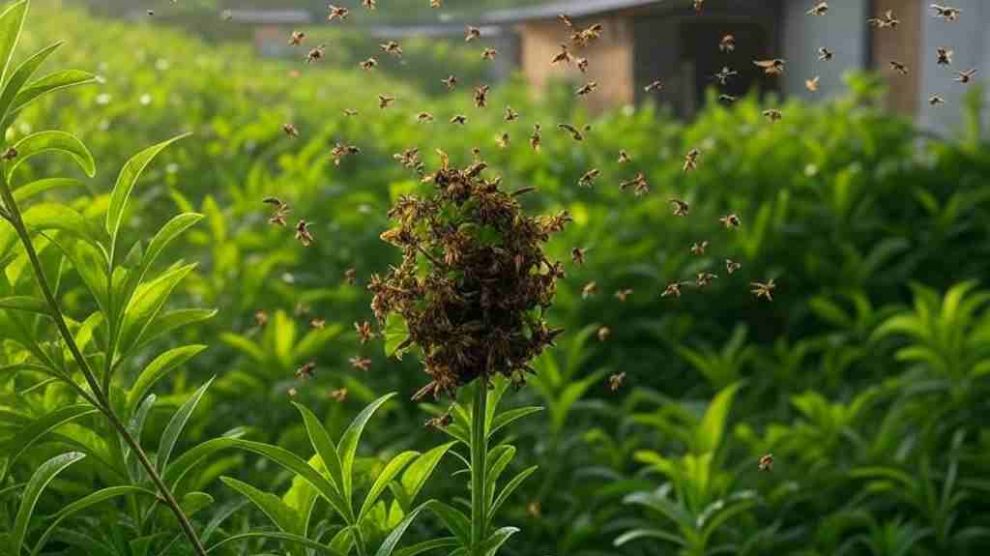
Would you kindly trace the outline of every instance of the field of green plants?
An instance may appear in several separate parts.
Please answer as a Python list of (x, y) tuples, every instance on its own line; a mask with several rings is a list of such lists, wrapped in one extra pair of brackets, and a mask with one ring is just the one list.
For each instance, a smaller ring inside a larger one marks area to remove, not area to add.
[[(0, 554), (184, 555), (191, 554), (555, 556), (642, 555), (976, 555), (990, 552), (990, 161), (977, 87), (963, 107), (967, 126), (952, 137), (934, 137), (882, 109), (884, 91), (870, 75), (849, 75), (843, 97), (812, 104), (749, 96), (726, 108), (714, 100), (688, 124), (650, 105), (590, 115), (565, 84), (536, 101), (520, 82), (493, 87), (485, 108), (476, 108), (469, 79), (450, 94), (347, 64), (321, 63), (257, 60), (248, 47), (211, 45), (164, 26), (126, 24), (20, 2), (7, 2), (0, 20), (0, 112), (5, 133), (0, 180)], [(453, 322), (445, 288), (512, 267), (531, 270), (465, 296), (510, 332), (491, 335), (468, 322)], [(508, 214), (507, 230), (475, 220), (489, 210)], [(640, 173), (651, 189), (641, 196), (618, 186)], [(700, 150), (695, 171), (684, 172), (685, 152)], [(771, 124), (760, 113), (778, 105), (786, 117)], [(772, 302), (750, 290), (773, 279)], [(670, 198), (688, 202), (689, 215), (673, 215)], [(410, 195), (436, 199), (436, 205), (410, 208)], [(571, 123), (586, 136), (578, 143), (559, 123)], [(718, 219), (736, 214), (741, 226), (727, 230)], [(360, 149), (334, 162), (335, 145)], [(578, 184), (593, 167), (600, 172), (589, 188)], [(411, 400), (426, 385), (444, 394)], [(695, 277), (708, 271), (719, 276), (698, 288)], [(467, 367), (480, 349), (489, 362)], [(681, 295), (660, 295), (681, 280)], [(538, 123), (541, 149), (530, 146)], [(396, 98), (380, 110), (379, 94)], [(742, 265), (727, 274), (726, 258)]]

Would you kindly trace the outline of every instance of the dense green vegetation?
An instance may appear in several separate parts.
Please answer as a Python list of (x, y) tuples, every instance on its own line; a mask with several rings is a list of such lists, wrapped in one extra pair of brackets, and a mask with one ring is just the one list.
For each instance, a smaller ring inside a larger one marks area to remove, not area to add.
[[(450, 95), (435, 95), (376, 72), (297, 61), (259, 62), (242, 46), (209, 46), (176, 31), (138, 27), (33, 7), (14, 57), (15, 64), (57, 39), (67, 42), (37, 74), (77, 67), (95, 73), (92, 83), (42, 97), (16, 114), (2, 149), (19, 144), (18, 156), (3, 163), (3, 187), (11, 188), (40, 258), (33, 265), (11, 222), (0, 222), (0, 350), (0, 528), (4, 554), (192, 554), (177, 520), (182, 514), (214, 554), (288, 553), (447, 554), (474, 541), (471, 498), (465, 464), (483, 437), (501, 487), (519, 475), (525, 482), (488, 506), (499, 555), (806, 554), (983, 554), (990, 546), (990, 213), (990, 152), (982, 134), (977, 93), (964, 108), (969, 128), (959, 137), (933, 139), (880, 109), (883, 92), (869, 76), (850, 76), (844, 97), (816, 104), (764, 99), (784, 112), (783, 121), (768, 124), (759, 98), (745, 98), (729, 108), (711, 102), (692, 123), (677, 122), (652, 105), (590, 116), (565, 86), (536, 101), (515, 82), (495, 88), (485, 109), (473, 106), (470, 80)], [(418, 357), (387, 358), (395, 333), (362, 344), (354, 324), (373, 320), (367, 284), (401, 257), (378, 236), (390, 226), (386, 211), (401, 195), (430, 189), (393, 156), (415, 146), (432, 173), (445, 151), (456, 166), (472, 163), (475, 145), (505, 189), (537, 188), (520, 199), (532, 215), (568, 211), (574, 220), (548, 244), (549, 256), (566, 264), (549, 320), (567, 331), (533, 364), (538, 373), (517, 393), (500, 381), (485, 401), (500, 414), (472, 420), (473, 386), (464, 388), (445, 433), (422, 425), (451, 404), (407, 402), (427, 380)], [(85, 364), (68, 351), (33, 272), (43, 270)], [(269, 225), (268, 195), (291, 206), (289, 229)], [(652, 190), (639, 198), (617, 186), (642, 171)], [(316, 241), (306, 248), (292, 237), (295, 221), (305, 219)], [(773, 302), (752, 296), (749, 283), (776, 280)], [(592, 127), (580, 144), (555, 126), (560, 121)], [(339, 142), (361, 148), (335, 166), (329, 151)], [(693, 147), (703, 151), (697, 171), (683, 173), (683, 156)], [(659, 297), (666, 283), (687, 280), (682, 297)], [(720, 276), (702, 291), (693, 287), (694, 276), (708, 270)], [(731, 212), (742, 219), (739, 229), (722, 229), (718, 217)], [(686, 217), (671, 214), (671, 196), (691, 204)], [(590, 189), (577, 184), (591, 167), (602, 172)], [(93, 390), (82, 379), (87, 365), (101, 371)], [(543, 127), (539, 153), (528, 144), (535, 123)], [(350, 366), (352, 356), (371, 359), (367, 373)], [(153, 477), (158, 474), (175, 497), (165, 501)], [(584, 265), (570, 262), (574, 247), (587, 248)], [(298, 368), (316, 363), (312, 379), (297, 379)], [(387, 110), (377, 108), (381, 92), (397, 97)], [(516, 122), (502, 120), (506, 104), (522, 114)], [(608, 377), (623, 372), (625, 383), (613, 393)], [(756, 462), (772, 453), (772, 471), (760, 471)], [(693, 255), (690, 246), (708, 239), (705, 255)], [(468, 116), (464, 127), (447, 123), (455, 113)], [(299, 128), (297, 139), (281, 131), (287, 121)], [(422, 110), (437, 117), (431, 124), (415, 121)], [(36, 133), (61, 129), (86, 143), (62, 136)], [(725, 258), (743, 265), (726, 276)], [(55, 146), (72, 156), (39, 155)], [(612, 294), (633, 289), (624, 303)]]

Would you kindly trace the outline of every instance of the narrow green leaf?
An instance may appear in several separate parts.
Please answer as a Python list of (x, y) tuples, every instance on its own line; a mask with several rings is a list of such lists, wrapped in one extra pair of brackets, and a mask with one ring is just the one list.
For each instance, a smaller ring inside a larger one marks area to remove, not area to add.
[(111, 239), (111, 245), (115, 245), (116, 240), (123, 218), (127, 203), (136, 182), (150, 162), (164, 149), (172, 143), (187, 135), (180, 135), (152, 146), (140, 152), (126, 162), (119, 175), (111, 195), (106, 222), (106, 229)]
[(0, 121), (6, 115), (14, 99), (24, 85), (51, 54), (61, 46), (62, 42), (56, 42), (31, 55), (20, 64), (11, 75), (10, 79), (4, 84), (2, 94), (0, 94)]
[(47, 316), (50, 315), (47, 303), (37, 298), (26, 296), (13, 296), (0, 298), (0, 310), (7, 310), (33, 313)]
[[(19, 456), (32, 445), (41, 439), (44, 435), (65, 424), (96, 412), (97, 410), (87, 403), (61, 407), (31, 421), (20, 429), (13, 437), (2, 445), (0, 451), (6, 454), (6, 457), (0, 459), (6, 461), (6, 465), (0, 466), (0, 469), (9, 469)], [(4, 478), (2, 472), (0, 472), (0, 479)]]
[(84, 458), (85, 454), (78, 452), (69, 452), (54, 457), (41, 464), (31, 477), (22, 496), (21, 502), (16, 515), (13, 528), (10, 534), (10, 544), (17, 550), (22, 550), (28, 548), (24, 544), (30, 520), (37, 502), (45, 488), (55, 476), (67, 467)]
[(491, 428), (488, 434), (490, 439), (496, 432), (517, 420), (532, 414), (543, 411), (543, 407), (530, 406), (509, 410), (495, 416), (493, 420)]
[(492, 556), (496, 554), (499, 549), (508, 539), (519, 531), (519, 529), (515, 527), (502, 527), (494, 532), (482, 545), (483, 554), (487, 556)]
[(171, 418), (164, 431), (161, 438), (157, 455), (157, 468), (160, 472), (165, 469), (172, 451), (188, 420), (214, 379), (212, 378), (204, 384), (187, 400), (183, 403)]
[(19, 187), (13, 191), (13, 197), (19, 204), (48, 191), (58, 189), (84, 186), (83, 182), (72, 178), (46, 178), (30, 182)]
[(372, 508), (389, 484), (412, 460), (417, 458), (420, 454), (415, 451), (406, 451), (397, 455), (390, 460), (376, 478), (370, 489), (358, 514), (358, 521), (362, 520)]
[(53, 521), (40, 536), (32, 552), (33, 556), (38, 555), (44, 547), (48, 540), (62, 521), (90, 507), (110, 499), (121, 496), (133, 494), (140, 494), (147, 495), (153, 499), (157, 496), (155, 492), (144, 488), (130, 485), (123, 485), (104, 488), (92, 493), (63, 507), (54, 517)]
[(26, 0), (21, 0), (8, 6), (0, 15), (0, 82), (6, 81), (8, 71), (13, 53), (19, 38), (26, 15), (28, 4)]
[[(307, 408), (298, 403), (293, 402), (302, 415), (308, 436), (316, 454), (320, 456), (328, 472), (331, 481), (338, 492), (343, 492), (344, 481), (342, 467), (336, 446), (318, 418)], [(350, 497), (344, 496), (349, 502)]]
[(342, 469), (344, 497), (349, 500), (352, 492), (352, 473), (353, 465), (361, 435), (367, 423), (375, 412), (386, 402), (393, 397), (396, 393), (389, 393), (377, 399), (362, 410), (345, 431), (342, 437), (338, 448)]
[(460, 541), (454, 537), (446, 537), (444, 538), (434, 539), (422, 542), (399, 550), (395, 552), (395, 556), (415, 556), (442, 548), (452, 548), (460, 546)]
[(72, 134), (57, 130), (47, 130), (28, 135), (13, 145), (18, 154), (14, 160), (8, 163), (8, 175), (12, 175), (18, 167), (32, 157), (47, 152), (60, 152), (69, 155), (76, 163), (89, 177), (93, 177), (96, 171), (93, 156), (84, 144)]
[(720, 390), (710, 403), (698, 427), (694, 444), (695, 454), (703, 454), (716, 450), (721, 442), (730, 409), (735, 395), (742, 383), (737, 382)]
[(422, 505), (436, 515), (444, 523), (448, 530), (460, 540), (462, 545), (470, 545), (471, 525), (470, 519), (461, 511), (442, 502), (434, 500), (430, 500)]
[(447, 452), (456, 442), (451, 442), (446, 444), (436, 447), (420, 455), (404, 472), (401, 480), (401, 484), (410, 504), (413, 502), (418, 494), (424, 486), (436, 467)]
[(207, 348), (205, 345), (189, 345), (175, 348), (162, 353), (149, 363), (138, 375), (130, 389), (127, 401), (127, 415), (131, 414), (147, 393), (155, 384), (174, 369), (182, 365)]
[(532, 466), (520, 472), (507, 482), (493, 503), (492, 508), (489, 514), (490, 519), (508, 499), (515, 490), (531, 475), (538, 469), (538, 466)]
[(391, 556), (402, 537), (406, 531), (418, 515), (424, 508), (424, 506), (420, 506), (409, 512), (401, 522), (393, 529), (380, 546), (374, 556)]
[(220, 478), (223, 483), (243, 495), (257, 507), (283, 532), (301, 534), (300, 517), (297, 512), (284, 503), (278, 496), (260, 490), (251, 485), (230, 477), (225, 476)]
[(201, 220), (203, 215), (195, 213), (183, 213), (174, 217), (161, 228), (152, 239), (141, 260), (141, 268), (146, 271), (154, 262), (165, 247), (187, 229)]
[(627, 544), (635, 540), (644, 539), (659, 539), (681, 546), (685, 546), (685, 540), (681, 537), (665, 531), (654, 529), (636, 529), (624, 533), (614, 540), (613, 544), (617, 547)]
[(32, 82), (20, 90), (15, 97), (3, 122), (2, 128), (8, 127), (14, 115), (40, 97), (50, 92), (84, 84), (96, 82), (95, 76), (88, 72), (70, 69), (57, 71), (47, 75)]
[(206, 552), (211, 553), (220, 547), (226, 544), (242, 540), (259, 538), (279, 540), (300, 545), (314, 550), (319, 553), (328, 554), (332, 556), (347, 556), (339, 551), (334, 550), (315, 541), (293, 534), (271, 531), (273, 532), (250, 532), (233, 535), (222, 540), (207, 548)]

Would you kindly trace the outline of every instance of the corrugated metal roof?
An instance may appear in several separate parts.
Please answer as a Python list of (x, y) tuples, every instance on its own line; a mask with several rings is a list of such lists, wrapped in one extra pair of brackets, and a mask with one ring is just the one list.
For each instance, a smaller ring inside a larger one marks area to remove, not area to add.
[(560, 14), (564, 13), (571, 17), (585, 17), (607, 12), (639, 7), (662, 4), (666, 0), (565, 0), (548, 4), (514, 9), (494, 10), (482, 16), (482, 20), (487, 23), (509, 23), (528, 20), (547, 19), (555, 18)]

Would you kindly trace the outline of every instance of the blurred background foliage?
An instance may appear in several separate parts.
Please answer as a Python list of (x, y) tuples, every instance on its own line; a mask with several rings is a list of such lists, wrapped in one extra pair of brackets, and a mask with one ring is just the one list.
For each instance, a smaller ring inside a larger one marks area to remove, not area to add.
[[(539, 374), (510, 403), (543, 405), (548, 409), (517, 427), (518, 466), (541, 465), (507, 511), (523, 531), (505, 547), (511, 555), (769, 554), (985, 554), (990, 546), (990, 155), (980, 123), (977, 93), (965, 107), (969, 129), (955, 137), (935, 137), (880, 109), (883, 90), (870, 75), (850, 75), (843, 97), (816, 104), (764, 99), (786, 115), (772, 126), (761, 115), (763, 101), (753, 95), (725, 108), (713, 98), (691, 123), (678, 121), (653, 104), (588, 115), (564, 85), (535, 100), (519, 82), (495, 88), (486, 109), (474, 108), (469, 90), (483, 70), (436, 43), (408, 44), (406, 58), (444, 59), (470, 78), (453, 94), (437, 95), (439, 73), (417, 81), (354, 67), (363, 55), (355, 38), (331, 37), (327, 64), (257, 60), (245, 45), (211, 44), (165, 27), (110, 22), (73, 10), (36, 9), (24, 34), (25, 53), (57, 37), (69, 43), (58, 63), (98, 72), (100, 83), (31, 107), (13, 131), (16, 135), (56, 125), (83, 138), (99, 161), (112, 161), (90, 185), (100, 195), (115, 166), (135, 149), (188, 130), (195, 135), (164, 153), (139, 190), (133, 221), (148, 234), (178, 207), (207, 215), (176, 252), (200, 265), (179, 295), (220, 312), (216, 318), (186, 329), (184, 341), (210, 345), (169, 384), (177, 399), (215, 373), (216, 380), (186, 434), (187, 442), (244, 425), (252, 437), (298, 450), (306, 441), (288, 389), (338, 431), (361, 406), (388, 391), (412, 394), (425, 380), (415, 362), (385, 360), (379, 343), (360, 345), (353, 323), (372, 319), (366, 281), (397, 258), (379, 239), (391, 200), (422, 187), (392, 156), (414, 146), (432, 168), (439, 147), (460, 164), (471, 160), (474, 146), (510, 188), (536, 187), (525, 199), (533, 211), (569, 210), (575, 221), (551, 246), (554, 256), (567, 261), (574, 246), (588, 249), (584, 266), (570, 265), (551, 317), (568, 332), (538, 363)], [(368, 425), (369, 460), (441, 437), (421, 425), (430, 414), (402, 402)], [(202, 468), (190, 483), (222, 500), (234, 497), (214, 479), (229, 474), (258, 485), (286, 485), (285, 478), (237, 454)], [(269, 226), (262, 198), (272, 194), (291, 204), (292, 218), (310, 221), (316, 244), (303, 249), (288, 230)], [(663, 284), (705, 271), (720, 274), (709, 288), (660, 299)], [(752, 297), (748, 283), (773, 278), (779, 284), (772, 303)], [(641, 198), (618, 189), (640, 171), (653, 188)], [(337, 141), (357, 145), (361, 153), (334, 165), (328, 152)], [(592, 126), (582, 144), (555, 128), (560, 121)], [(0, 392), (6, 412), (25, 402), (11, 381)], [(683, 155), (694, 146), (704, 152), (697, 172), (683, 174)], [(145, 434), (160, 434), (169, 398), (164, 394)], [(52, 486), (66, 497), (85, 489), (85, 474)], [(292, 372), (310, 359), (318, 363), (314, 380), (299, 383)], [(667, 202), (673, 196), (692, 204), (689, 217), (673, 217)], [(732, 211), (743, 220), (738, 231), (720, 229), (717, 218)], [(578, 178), (592, 167), (602, 171), (593, 188), (578, 188)], [(527, 142), (537, 122), (543, 129), (542, 151), (534, 152)], [(356, 355), (373, 359), (370, 372), (355, 371), (347, 361)], [(70, 170), (47, 160), (34, 166), (39, 175)], [(624, 388), (612, 393), (606, 377), (626, 372)], [(773, 472), (759, 472), (757, 460), (772, 452)], [(398, 98), (387, 111), (376, 106), (380, 92)], [(704, 257), (690, 254), (692, 242), (710, 241)], [(327, 392), (345, 386), (351, 395), (340, 404)], [(726, 257), (743, 263), (731, 277), (723, 272)], [(502, 121), (506, 104), (522, 114), (516, 122)], [(285, 121), (300, 129), (296, 139), (281, 132)], [(624, 303), (612, 295), (625, 287), (635, 290)], [(41, 500), (49, 512), (60, 505), (57, 495)], [(416, 123), (420, 111), (435, 114), (434, 123)], [(582, 289), (593, 280), (599, 292), (584, 299)], [(467, 126), (448, 124), (454, 114), (466, 114)], [(512, 138), (506, 149), (495, 146), (502, 131)], [(428, 490), (448, 489), (440, 473)], [(357, 269), (357, 284), (345, 283), (348, 268)], [(619, 149), (629, 152), (631, 163), (617, 163)], [(44, 450), (17, 465), (41, 461)]]

